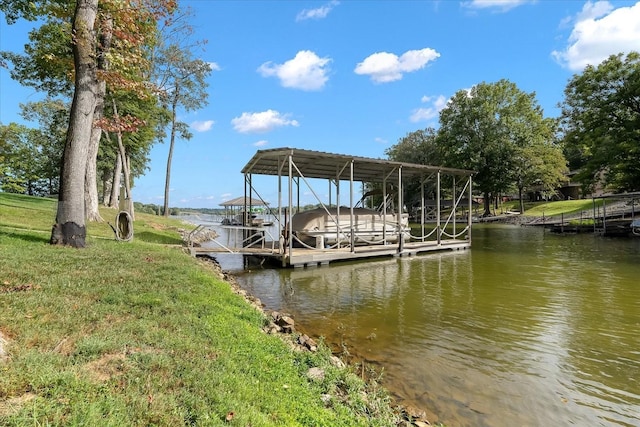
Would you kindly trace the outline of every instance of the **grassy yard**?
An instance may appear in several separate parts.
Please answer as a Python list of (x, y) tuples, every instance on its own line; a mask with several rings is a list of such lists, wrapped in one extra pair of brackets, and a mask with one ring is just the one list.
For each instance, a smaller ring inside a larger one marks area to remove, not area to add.
[[(332, 366), (328, 350), (322, 345), (320, 352), (298, 351), (280, 337), (262, 332), (268, 319), (233, 291), (208, 264), (190, 257), (181, 250), (178, 228), (186, 226), (177, 221), (144, 214), (136, 215), (133, 242), (117, 242), (108, 223), (89, 223), (86, 249), (56, 247), (48, 244), (56, 207), (54, 200), (0, 193), (0, 348), (0, 403), (0, 426), (82, 425), (93, 426), (177, 426), (181, 425), (294, 426), (392, 426), (398, 421), (386, 392), (372, 382), (365, 384), (353, 370)], [(312, 366), (324, 369), (324, 378), (311, 379), (306, 375)], [(114, 223), (115, 210), (103, 210), (103, 217)]]
[[(571, 214), (583, 211), (591, 212), (593, 209), (593, 199), (580, 199), (578, 200), (571, 200), (547, 202), (543, 201), (539, 202), (526, 202), (524, 215), (533, 217), (540, 216), (550, 216), (564, 214)], [(516, 201), (505, 202), (503, 205), (503, 209), (509, 211), (518, 211), (520, 208), (519, 201), (515, 200)], [(601, 206), (603, 202), (600, 200), (596, 200), (596, 206)]]

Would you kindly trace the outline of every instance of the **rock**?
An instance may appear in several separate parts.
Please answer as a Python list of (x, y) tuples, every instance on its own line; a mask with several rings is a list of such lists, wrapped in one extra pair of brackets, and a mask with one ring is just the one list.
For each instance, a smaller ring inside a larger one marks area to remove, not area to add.
[(271, 322), (263, 329), (269, 334), (277, 334), (282, 332), (282, 328), (273, 322)]
[(331, 402), (332, 398), (333, 397), (329, 394), (322, 394), (321, 396), (321, 400), (325, 406), (329, 406)]
[(313, 352), (317, 351), (317, 345), (315, 341), (311, 338), (306, 335), (301, 335), (298, 339), (299, 344), (311, 351)]
[(307, 375), (308, 378), (314, 381), (320, 381), (324, 380), (325, 377), (325, 373), (323, 369), (317, 367), (313, 367), (308, 370)]
[(409, 422), (409, 425), (420, 427), (432, 426), (427, 417), (427, 415), (425, 411), (417, 408), (410, 405), (407, 405), (401, 408), (403, 413), (405, 421)]
[(293, 319), (289, 316), (283, 315), (284, 316), (280, 316), (276, 321), (276, 325), (277, 324), (282, 327), (289, 326), (293, 327), (295, 323)]
[(338, 368), (342, 369), (346, 367), (346, 365), (339, 357), (331, 355), (333, 356), (330, 357), (330, 361), (332, 365)]
[(412, 419), (416, 419), (418, 420), (426, 418), (426, 414), (425, 411), (421, 410), (410, 405), (409, 405), (405, 407), (405, 411), (408, 417)]
[(294, 321), (291, 317), (285, 315), (281, 315), (276, 319), (275, 323), (283, 329), (281, 330), (285, 333), (292, 333), (294, 330), (294, 326), (295, 322)]

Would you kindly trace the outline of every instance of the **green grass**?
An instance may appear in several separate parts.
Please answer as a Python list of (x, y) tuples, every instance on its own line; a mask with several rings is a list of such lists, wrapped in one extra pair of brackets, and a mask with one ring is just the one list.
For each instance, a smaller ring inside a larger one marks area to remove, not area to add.
[[(150, 215), (136, 215), (133, 243), (116, 242), (108, 223), (88, 223), (86, 249), (73, 249), (48, 245), (56, 201), (0, 193), (0, 332), (8, 340), (6, 360), (0, 362), (0, 426), (64, 425), (137, 426), (221, 425), (256, 426), (392, 426), (398, 421), (387, 393), (373, 382), (365, 383), (351, 369), (339, 369), (329, 364), (329, 350), (323, 345), (318, 353), (296, 351), (280, 337), (264, 334), (265, 315), (248, 304), (204, 262), (191, 258), (175, 245), (181, 241), (176, 231), (185, 224)], [(305, 377), (309, 367), (325, 368), (326, 377), (316, 382)], [(116, 211), (106, 209), (101, 214), (113, 223)]]
[[(581, 199), (579, 200), (573, 200), (546, 202), (547, 201), (533, 202), (525, 202), (524, 205), (525, 209), (524, 216), (549, 216), (578, 213), (582, 211), (593, 211), (593, 199)], [(514, 200), (503, 203), (502, 208), (503, 211), (520, 211), (520, 204), (518, 200)], [(602, 206), (602, 200), (596, 200), (596, 206)]]
[[(525, 215), (530, 216), (550, 216), (564, 214), (578, 213), (582, 211), (593, 211), (593, 200), (589, 199), (581, 199), (579, 200), (573, 200), (549, 202), (541, 202), (537, 204), (529, 209), (525, 209)], [(601, 205), (603, 201), (596, 201), (596, 206)]]

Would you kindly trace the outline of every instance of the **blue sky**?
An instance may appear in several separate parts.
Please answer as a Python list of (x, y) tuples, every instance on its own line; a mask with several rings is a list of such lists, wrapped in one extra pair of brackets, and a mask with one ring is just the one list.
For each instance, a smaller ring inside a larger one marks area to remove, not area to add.
[[(640, 1), (489, 0), (461, 1), (230, 1), (182, 0), (180, 4), (192, 8), (195, 38), (208, 40), (201, 58), (213, 65), (209, 83), (209, 105), (197, 112), (183, 113), (179, 119), (191, 125), (193, 139), (176, 143), (172, 167), (170, 206), (184, 207), (218, 207), (221, 202), (244, 194), (244, 180), (240, 171), (258, 149), (290, 147), (384, 159), (386, 150), (409, 132), (438, 124), (438, 113), (454, 93), (480, 83), (509, 79), (525, 92), (534, 92), (547, 117), (557, 117), (567, 81), (587, 64), (597, 64), (611, 54), (640, 49)], [(168, 147), (167, 141), (152, 148), (150, 170), (135, 181), (134, 200), (162, 205)], [(0, 69), (0, 123), (20, 122), (19, 103), (39, 99), (41, 95), (10, 80), (6, 69)], [(20, 23), (8, 28), (3, 18), (0, 27), (0, 50), (21, 51), (27, 41), (28, 23)], [(275, 202), (275, 188), (260, 193), (270, 202)], [(303, 202), (316, 203), (309, 196)]]

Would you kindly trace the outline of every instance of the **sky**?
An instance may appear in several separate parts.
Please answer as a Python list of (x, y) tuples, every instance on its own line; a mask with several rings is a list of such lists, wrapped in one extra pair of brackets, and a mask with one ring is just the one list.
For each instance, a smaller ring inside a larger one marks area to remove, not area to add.
[[(385, 152), (410, 132), (429, 127), (438, 128), (438, 113), (455, 93), (483, 82), (490, 83), (507, 78), (525, 92), (533, 92), (546, 117), (557, 117), (567, 82), (588, 64), (596, 65), (612, 54), (640, 50), (640, 1), (516, 0), (422, 1), (346, 0), (338, 1), (180, 0), (180, 4), (193, 10), (194, 39), (208, 42), (199, 57), (210, 64), (212, 72), (208, 80), (208, 106), (194, 112), (180, 112), (179, 120), (189, 124), (194, 137), (176, 142), (171, 169), (170, 207), (218, 208), (221, 202), (244, 195), (244, 178), (241, 171), (257, 150), (287, 147), (374, 158), (386, 158)], [(165, 141), (153, 147), (148, 171), (134, 180), (133, 201), (162, 205), (169, 143)], [(42, 95), (11, 80), (7, 70), (0, 68), (0, 123), (26, 123), (19, 115), (20, 103), (39, 100)], [(32, 24), (21, 22), (9, 27), (2, 16), (0, 20), (0, 50), (22, 52)], [(277, 203), (277, 181), (253, 179), (259, 193), (269, 204)], [(303, 191), (302, 203), (318, 203), (308, 191)]]

